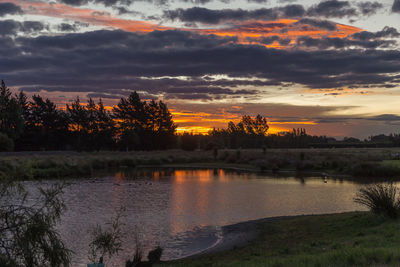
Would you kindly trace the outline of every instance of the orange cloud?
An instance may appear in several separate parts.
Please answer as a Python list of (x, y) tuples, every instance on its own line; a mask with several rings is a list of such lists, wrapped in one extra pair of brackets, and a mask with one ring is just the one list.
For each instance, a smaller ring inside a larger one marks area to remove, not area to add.
[(83, 22), (89, 23), (93, 25), (110, 27), (127, 31), (136, 32), (150, 32), (156, 30), (167, 30), (173, 28), (161, 26), (156, 24), (142, 21), (121, 19), (104, 12), (92, 9), (81, 8), (73, 7), (68, 5), (56, 3), (32, 2), (17, 0), (0, 0), (0, 3), (5, 2), (11, 2), (17, 5), (19, 5), (26, 14), (39, 15), (61, 18), (76, 20)]
[[(213, 34), (221, 36), (237, 37), (240, 44), (256, 44), (263, 45), (269, 48), (285, 48), (293, 45), (298, 37), (305, 36), (315, 38), (319, 38), (323, 36), (328, 37), (336, 37), (343, 38), (358, 32), (362, 31), (362, 29), (348, 25), (336, 24), (336, 29), (331, 31), (322, 29), (311, 25), (298, 24), (296, 19), (282, 19), (274, 21), (247, 21), (236, 25), (231, 28), (223, 29), (201, 29), (196, 31), (202, 34)], [(277, 40), (270, 44), (263, 44), (260, 38), (271, 37), (273, 36), (277, 36), (283, 39), (291, 39), (290, 43), (287, 45), (281, 45)]]
[[(297, 19), (280, 19), (275, 21), (256, 21), (236, 22), (231, 26), (227, 28), (211, 29), (200, 29), (180, 28), (180, 30), (195, 32), (201, 34), (213, 34), (218, 36), (237, 37), (240, 44), (256, 44), (265, 46), (269, 48), (285, 48), (295, 45), (297, 37), (308, 36), (313, 38), (326, 37), (337, 37), (342, 38), (363, 30), (356, 27), (340, 24), (336, 24), (336, 29), (331, 31), (322, 29), (318, 27), (306, 24), (299, 24)], [(0, 0), (0, 2), (11, 2), (20, 6), (26, 14), (40, 15), (61, 18), (76, 20), (94, 25), (109, 27), (126, 31), (147, 33), (156, 30), (161, 31), (175, 29), (174, 27), (161, 26), (154, 23), (142, 21), (122, 19), (111, 15), (107, 13), (92, 9), (73, 7), (68, 5), (57, 3), (33, 2), (18, 0)], [(267, 45), (260, 39), (273, 36), (277, 36), (283, 39), (288, 39), (292, 40), (286, 45), (282, 45), (277, 40)]]

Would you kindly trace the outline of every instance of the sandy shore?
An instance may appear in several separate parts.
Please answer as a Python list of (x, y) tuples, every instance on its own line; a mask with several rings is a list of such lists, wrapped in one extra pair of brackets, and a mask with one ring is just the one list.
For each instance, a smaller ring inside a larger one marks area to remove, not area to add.
[(244, 246), (248, 244), (257, 238), (259, 230), (259, 225), (264, 222), (281, 220), (289, 218), (293, 218), (295, 216), (280, 216), (278, 217), (272, 217), (255, 220), (247, 221), (222, 227), (222, 238), (220, 239), (211, 247), (202, 251), (202, 252), (192, 255), (186, 258), (191, 258), (206, 254), (211, 254), (220, 252), (230, 250)]

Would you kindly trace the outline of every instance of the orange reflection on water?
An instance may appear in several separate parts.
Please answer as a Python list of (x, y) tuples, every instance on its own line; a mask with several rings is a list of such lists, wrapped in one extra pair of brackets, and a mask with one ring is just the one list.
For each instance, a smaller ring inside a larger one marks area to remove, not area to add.
[[(200, 226), (206, 226), (208, 218), (207, 217), (210, 208), (213, 209), (218, 204), (216, 200), (215, 190), (213, 190), (212, 182), (216, 175), (219, 175), (213, 170), (175, 170), (171, 176), (173, 180), (174, 186), (172, 187), (171, 198), (170, 226), (173, 233), (178, 233), (184, 231), (192, 222), (193, 216), (185, 216), (184, 212), (189, 210), (194, 214), (196, 219), (200, 222)], [(197, 184), (194, 188), (193, 184)]]
[(175, 170), (173, 174), (171, 176), (175, 178), (175, 182), (179, 183), (183, 183), (187, 181), (187, 177), (192, 177), (194, 176), (198, 178), (197, 181), (199, 181), (203, 183), (207, 183), (211, 181), (214, 175), (214, 174), (213, 170)]

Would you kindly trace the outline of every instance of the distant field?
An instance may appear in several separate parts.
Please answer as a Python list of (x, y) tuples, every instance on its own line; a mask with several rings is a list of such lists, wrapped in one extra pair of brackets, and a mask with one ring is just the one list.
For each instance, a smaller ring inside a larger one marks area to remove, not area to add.
[(172, 166), (226, 168), (234, 168), (255, 171), (272, 171), (276, 172), (283, 171), (312, 172), (325, 173), (331, 175), (352, 175), (358, 177), (400, 178), (400, 160), (395, 160), (396, 153), (400, 152), (399, 148), (339, 148), (334, 149), (267, 149), (265, 152), (261, 149), (218, 150), (216, 155), (213, 151), (190, 151), (174, 150), (146, 152), (142, 151), (122, 152), (77, 152), (65, 151), (0, 153), (0, 176), (22, 179), (57, 178), (68, 176), (91, 175), (97, 171), (116, 169), (122, 167), (153, 166)]
[(339, 214), (308, 216), (301, 216), (293, 218), (261, 223), (259, 226), (260, 230), (259, 237), (248, 245), (228, 251), (215, 254), (201, 256), (189, 259), (168, 262), (160, 265), (167, 266), (400, 266), (400, 240), (399, 221), (391, 220), (376, 216), (366, 212), (355, 212)]

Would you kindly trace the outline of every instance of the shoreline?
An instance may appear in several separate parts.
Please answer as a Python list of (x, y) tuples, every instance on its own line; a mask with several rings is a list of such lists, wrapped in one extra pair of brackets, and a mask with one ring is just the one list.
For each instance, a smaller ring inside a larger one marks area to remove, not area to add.
[(202, 250), (191, 255), (187, 256), (177, 259), (171, 260), (171, 262), (179, 260), (192, 259), (205, 255), (210, 255), (226, 251), (233, 250), (237, 248), (243, 247), (249, 244), (253, 241), (257, 239), (259, 232), (259, 225), (266, 222), (271, 222), (294, 218), (297, 217), (308, 216), (306, 215), (294, 215), (292, 216), (283, 216), (269, 217), (241, 222), (233, 224), (227, 225), (221, 227), (222, 233), (222, 237), (209, 247)]
[(235, 224), (224, 226), (224, 239), (218, 244), (211, 248), (193, 256), (177, 260), (161, 262), (160, 266), (240, 266), (370, 266), (399, 266), (400, 260), (400, 253), (398, 249), (400, 242), (400, 234), (398, 230), (398, 221), (379, 216), (367, 211), (355, 211), (350, 212), (271, 217), (243, 222)]

